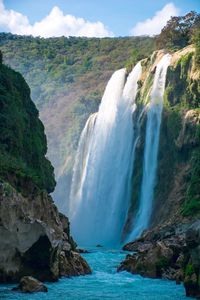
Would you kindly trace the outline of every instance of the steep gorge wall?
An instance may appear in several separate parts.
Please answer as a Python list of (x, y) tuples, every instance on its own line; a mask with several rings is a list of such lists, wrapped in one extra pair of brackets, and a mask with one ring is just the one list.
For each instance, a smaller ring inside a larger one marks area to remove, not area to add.
[[(199, 134), (200, 118), (200, 75), (198, 70), (195, 65), (194, 52), (194, 48), (190, 46), (172, 54), (171, 64), (168, 68), (164, 98), (164, 103), (160, 133), (158, 161), (156, 184), (154, 194), (154, 204), (150, 227), (160, 225), (176, 223), (197, 218), (200, 212), (200, 204), (199, 193), (200, 187), (199, 176), (200, 138)], [(148, 107), (149, 95), (157, 62), (163, 54), (163, 50), (154, 53), (151, 57), (143, 61), (143, 73), (140, 83), (140, 87), (137, 98), (137, 112), (134, 116), (135, 129), (140, 131), (136, 154), (132, 183), (133, 189), (131, 205), (129, 212), (129, 217), (125, 228), (125, 232), (130, 230), (137, 213), (142, 176), (144, 145), (145, 141), (146, 119), (146, 108)]]
[(155, 211), (152, 217), (152, 224), (155, 225), (161, 222), (176, 223), (184, 221), (186, 219), (194, 219), (198, 217), (200, 212), (200, 197), (199, 193), (200, 189), (199, 165), (200, 151), (200, 74), (195, 62), (194, 51), (191, 46), (174, 54), (172, 58), (172, 62), (169, 68), (168, 73), (165, 92), (163, 118), (160, 136), (160, 148), (158, 160), (158, 167), (157, 184), (155, 192)]
[(76, 252), (76, 245), (70, 235), (69, 221), (65, 216), (59, 213), (51, 197), (48, 193), (53, 191), (55, 186), (55, 182), (52, 165), (45, 156), (47, 151), (47, 144), (43, 125), (38, 117), (38, 111), (30, 98), (30, 90), (24, 79), (20, 74), (5, 66), (0, 64), (0, 153), (0, 282), (14, 282), (19, 281), (22, 276), (27, 275), (35, 276), (41, 280), (55, 281), (61, 276), (70, 276), (87, 274), (91, 272), (90, 268), (80, 255)]
[(47, 190), (48, 192), (52, 192), (55, 187), (55, 182), (53, 168), (51, 164), (45, 156), (47, 152), (47, 146), (46, 137), (44, 133), (44, 127), (42, 123), (39, 119), (39, 113), (34, 104), (30, 98), (30, 90), (23, 77), (18, 73), (0, 63), (0, 126), (1, 130), (0, 141), (0, 177), (9, 181), (19, 189), (23, 189), (23, 184), (25, 181), (27, 186), (29, 181), (33, 182), (38, 188)]
[[(136, 240), (125, 245), (124, 249), (135, 253), (128, 255), (118, 268), (118, 271), (126, 271), (148, 277), (175, 280), (177, 284), (183, 281), (187, 296), (200, 298), (200, 261), (199, 257), (200, 241), (200, 224), (199, 220), (200, 212), (200, 74), (199, 69), (195, 63), (194, 48), (190, 46), (172, 54), (171, 64), (168, 69), (164, 99), (164, 104), (160, 134), (157, 177), (154, 194), (154, 207), (149, 228)], [(144, 113), (140, 123), (141, 133), (137, 151), (133, 180), (133, 191), (132, 204), (125, 230), (126, 232), (130, 230), (131, 219), (134, 221), (138, 206), (137, 200), (140, 193), (142, 162), (144, 147), (144, 139), (146, 123), (146, 113)], [(154, 67), (154, 59), (160, 55), (160, 50), (144, 63), (145, 69), (149, 70), (149, 76), (145, 77), (145, 84), (142, 77), (141, 88), (138, 96), (138, 109), (140, 113), (148, 99), (148, 92)]]

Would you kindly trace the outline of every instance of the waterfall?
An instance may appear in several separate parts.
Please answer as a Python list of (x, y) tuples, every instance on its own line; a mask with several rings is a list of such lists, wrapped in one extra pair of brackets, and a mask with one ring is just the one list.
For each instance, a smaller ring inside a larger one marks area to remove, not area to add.
[(72, 184), (70, 194), (70, 199), (72, 199), (69, 204), (69, 214), (72, 219), (76, 213), (79, 207), (82, 196), (83, 186), (85, 178), (87, 167), (88, 169), (88, 160), (90, 152), (91, 144), (92, 139), (90, 138), (92, 134), (94, 127), (97, 115), (97, 113), (93, 113), (95, 114), (90, 115), (82, 132), (81, 135), (79, 142), (78, 148), (75, 161), (73, 173)]
[(134, 103), (137, 91), (137, 83), (141, 75), (141, 65), (139, 62), (129, 75), (126, 82), (126, 69), (119, 70), (114, 73), (108, 83), (97, 114), (91, 116), (88, 120), (81, 136), (75, 162), (70, 199), (69, 218), (70, 216), (72, 234), (77, 242), (82, 245), (94, 245), (98, 244), (107, 245), (115, 245), (119, 243), (127, 214), (131, 195), (131, 183), (132, 167), (134, 159), (134, 133), (132, 116), (136, 106)]
[(132, 232), (127, 240), (131, 241), (139, 237), (143, 230), (147, 229), (151, 218), (153, 201), (155, 182), (156, 184), (156, 178), (157, 162), (159, 142), (160, 129), (162, 113), (163, 105), (163, 97), (164, 93), (167, 70), (171, 57), (169, 54), (165, 54), (161, 59), (157, 66), (152, 89), (150, 96), (150, 103), (148, 108), (147, 117), (146, 131), (145, 144), (143, 166), (143, 176), (141, 185), (141, 189), (139, 203), (139, 208), (136, 217)]

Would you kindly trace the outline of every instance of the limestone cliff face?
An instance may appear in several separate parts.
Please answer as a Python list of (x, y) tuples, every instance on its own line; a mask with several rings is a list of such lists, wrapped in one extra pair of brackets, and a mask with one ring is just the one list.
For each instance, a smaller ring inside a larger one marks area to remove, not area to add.
[(200, 181), (198, 168), (200, 151), (199, 129), (200, 121), (200, 112), (196, 109), (184, 110), (181, 113), (164, 111), (163, 117), (163, 121), (161, 130), (160, 147), (157, 184), (155, 192), (154, 212), (153, 212), (151, 224), (154, 226), (165, 223), (168, 224), (175, 224), (183, 222), (187, 222), (199, 218), (200, 208), (199, 195)]
[[(194, 47), (190, 46), (180, 51), (176, 52), (172, 55), (171, 63), (168, 69), (164, 99), (164, 103), (160, 133), (157, 175), (156, 184), (154, 194), (154, 205), (150, 228), (161, 225), (177, 224), (181, 222), (186, 222), (197, 219), (200, 214), (200, 200), (199, 196), (200, 184), (200, 171), (198, 167), (200, 160), (200, 77), (199, 70), (195, 64)], [(136, 150), (136, 154), (132, 186), (133, 186), (132, 204), (130, 208), (129, 215), (125, 230), (129, 230), (131, 221), (137, 213), (142, 175), (143, 160), (146, 120), (146, 108), (148, 105), (150, 92), (157, 63), (164, 54), (163, 50), (156, 52), (149, 58), (142, 61), (143, 73), (139, 83), (140, 87), (137, 99), (137, 112), (135, 116), (139, 128), (134, 128), (140, 131), (138, 144)]]
[[(171, 64), (168, 69), (164, 99), (164, 103), (160, 133), (156, 186), (154, 193), (154, 205), (149, 230), (145, 231), (139, 239), (126, 245), (123, 249), (136, 252), (127, 256), (117, 270), (121, 271), (126, 270), (132, 273), (154, 278), (165, 278), (175, 280), (179, 283), (183, 281), (187, 296), (200, 297), (200, 258), (199, 254), (200, 244), (200, 228), (199, 224), (200, 210), (200, 72), (195, 63), (194, 47), (190, 46), (172, 54)], [(133, 181), (133, 190), (132, 205), (129, 212), (129, 217), (125, 229), (129, 231), (131, 219), (136, 215), (142, 175), (142, 169), (144, 146), (144, 136), (146, 119), (145, 106), (148, 105), (149, 93), (152, 82), (152, 75), (155, 71), (155, 64), (165, 52), (157, 51), (150, 58), (143, 61), (143, 73), (140, 84), (140, 88), (137, 100), (138, 104), (138, 113), (141, 117), (140, 124), (140, 138), (136, 152), (136, 158)]]
[(90, 268), (83, 258), (76, 251), (76, 245), (70, 235), (69, 222), (65, 216), (59, 213), (52, 199), (48, 193), (54, 189), (55, 183), (53, 172), (53, 168), (45, 156), (47, 149), (46, 138), (44, 134), (44, 128), (38, 117), (38, 112), (35, 106), (30, 99), (30, 91), (26, 83), (20, 74), (0, 64), (0, 130), (1, 134), (0, 139), (0, 282), (18, 282), (22, 276), (34, 276), (40, 280), (55, 281), (61, 276), (71, 276), (87, 274), (91, 272)]
[(194, 48), (188, 47), (172, 55), (172, 61), (168, 71), (165, 94), (163, 116), (160, 137), (160, 144), (158, 162), (158, 167), (157, 184), (155, 192), (154, 212), (152, 218), (152, 225), (156, 225), (165, 222), (170, 224), (191, 221), (197, 219), (200, 214), (200, 199), (199, 195), (200, 185), (200, 170), (199, 168), (200, 150), (200, 73), (198, 68), (195, 64)]

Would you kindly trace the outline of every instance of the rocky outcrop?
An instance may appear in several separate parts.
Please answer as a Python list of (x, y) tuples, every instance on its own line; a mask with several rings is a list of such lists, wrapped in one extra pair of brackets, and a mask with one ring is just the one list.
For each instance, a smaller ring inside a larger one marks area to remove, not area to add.
[(24, 276), (20, 281), (19, 286), (13, 289), (13, 291), (18, 291), (26, 293), (46, 292), (48, 292), (48, 290), (46, 286), (41, 282), (34, 278), (30, 276)]
[(148, 231), (140, 238), (134, 242), (126, 244), (123, 249), (129, 251), (134, 251), (135, 253), (131, 255), (127, 255), (126, 259), (121, 264), (118, 269), (119, 272), (125, 270), (135, 274), (139, 274), (143, 276), (154, 278), (161, 278), (175, 280), (178, 282), (183, 279), (182, 268), (183, 259), (186, 248), (186, 241), (185, 236), (188, 225), (178, 227), (168, 226), (162, 228), (158, 228), (152, 231)]
[(167, 226), (153, 229), (155, 230), (145, 232), (142, 237), (135, 241), (124, 246), (123, 250), (133, 251), (133, 254), (128, 254), (125, 259), (118, 268), (119, 272), (124, 270), (134, 274), (139, 274), (146, 277), (174, 280), (178, 283), (183, 282), (184, 284), (187, 296), (198, 297), (200, 298), (200, 281), (199, 283), (200, 275), (200, 221), (198, 221), (191, 223), (182, 224), (178, 226)]
[(1, 182), (0, 187), (0, 282), (18, 282), (22, 276), (32, 276), (42, 281), (55, 281), (61, 276), (71, 276), (82, 275), (92, 273), (86, 261), (76, 252), (76, 245), (70, 235), (68, 219), (63, 215), (59, 213), (50, 196), (45, 192), (39, 192), (28, 197), (23, 196), (15, 190), (12, 186), (7, 183)]
[(185, 288), (187, 297), (188, 296), (196, 297), (200, 299), (200, 221), (198, 220), (190, 227), (186, 234), (186, 241), (188, 249), (187, 255), (186, 257), (185, 270), (184, 284)]

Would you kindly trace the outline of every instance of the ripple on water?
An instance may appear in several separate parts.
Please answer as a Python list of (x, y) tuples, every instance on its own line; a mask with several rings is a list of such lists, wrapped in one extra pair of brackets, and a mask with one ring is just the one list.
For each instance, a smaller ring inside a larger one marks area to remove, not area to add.
[(108, 250), (100, 248), (102, 249), (92, 249), (91, 253), (83, 255), (90, 265), (93, 271), (92, 275), (83, 276), (71, 278), (63, 278), (56, 283), (47, 283), (48, 289), (48, 293), (28, 294), (30, 295), (13, 292), (11, 290), (14, 285), (0, 285), (0, 299), (11, 300), (97, 300), (101, 299), (106, 300), (112, 299), (129, 300), (172, 300), (170, 299), (179, 300), (185, 300), (189, 299), (185, 295), (184, 287), (181, 285), (177, 285), (172, 281), (143, 278), (141, 276), (135, 275), (125, 272), (117, 273), (116, 268), (126, 255), (124, 252), (115, 250)]

